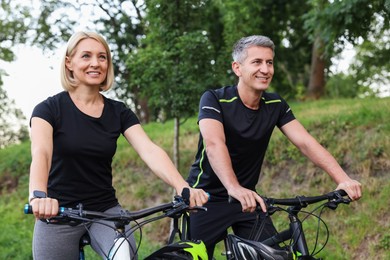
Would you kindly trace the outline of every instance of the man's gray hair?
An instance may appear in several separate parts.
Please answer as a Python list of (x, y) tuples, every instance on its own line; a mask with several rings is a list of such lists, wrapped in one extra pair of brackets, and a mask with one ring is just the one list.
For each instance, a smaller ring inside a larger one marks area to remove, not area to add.
[(234, 61), (238, 62), (242, 62), (246, 59), (247, 55), (247, 49), (252, 46), (265, 47), (271, 48), (274, 54), (275, 54), (275, 46), (272, 40), (269, 38), (265, 36), (259, 35), (251, 35), (253, 36), (244, 37), (237, 41), (234, 46), (233, 48), (232, 57)]

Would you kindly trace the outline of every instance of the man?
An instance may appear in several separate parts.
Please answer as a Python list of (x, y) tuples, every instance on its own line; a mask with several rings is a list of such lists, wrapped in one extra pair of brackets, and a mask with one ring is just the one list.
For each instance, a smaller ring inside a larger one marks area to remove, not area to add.
[[(273, 129), (277, 126), (290, 141), (306, 156), (315, 164), (326, 172), (337, 183), (337, 189), (344, 189), (352, 200), (358, 200), (361, 196), (361, 184), (347, 175), (330, 153), (315, 140), (295, 118), (288, 104), (278, 94), (265, 92), (271, 83), (274, 72), (274, 44), (268, 37), (255, 35), (240, 39), (234, 46), (232, 68), (238, 79), (238, 84), (214, 90), (208, 90), (202, 96), (200, 102), (198, 121), (200, 132), (199, 146), (195, 161), (191, 168), (188, 181), (193, 188), (201, 188), (210, 194), (210, 200), (206, 205), (208, 212), (200, 212), (191, 215), (191, 233), (193, 238), (203, 240), (207, 247), (209, 258), (212, 258), (215, 244), (220, 241), (226, 236), (228, 227), (232, 227), (234, 233), (244, 238), (248, 238), (256, 216), (254, 212), (257, 202), (261, 205), (262, 211), (266, 211), (265, 204), (255, 190), (264, 157)], [(263, 217), (266, 224), (260, 241), (272, 235), (275, 231), (271, 219)], [(228, 204), (229, 195), (237, 199), (240, 203)]]

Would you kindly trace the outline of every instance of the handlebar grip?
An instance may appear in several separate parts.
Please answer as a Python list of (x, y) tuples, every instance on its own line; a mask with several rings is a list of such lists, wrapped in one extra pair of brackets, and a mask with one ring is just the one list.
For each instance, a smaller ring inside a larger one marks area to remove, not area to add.
[(341, 196), (347, 196), (347, 193), (343, 190), (336, 190), (335, 193), (337, 193)]
[(27, 214), (32, 214), (33, 213), (32, 210), (32, 206), (28, 204), (25, 204), (24, 209), (24, 213)]
[(234, 203), (240, 203), (238, 202), (240, 201), (235, 198), (231, 196), (228, 197), (228, 202), (229, 204)]
[(185, 187), (187, 188), (183, 188), (181, 195), (185, 203), (189, 205), (190, 201), (190, 192), (189, 188)]

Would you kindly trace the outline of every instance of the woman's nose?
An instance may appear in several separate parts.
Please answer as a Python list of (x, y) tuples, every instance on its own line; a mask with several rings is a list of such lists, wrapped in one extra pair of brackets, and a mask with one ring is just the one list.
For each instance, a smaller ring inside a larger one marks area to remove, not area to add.
[(93, 57), (91, 60), (90, 65), (91, 67), (95, 67), (99, 66), (99, 61), (97, 57)]

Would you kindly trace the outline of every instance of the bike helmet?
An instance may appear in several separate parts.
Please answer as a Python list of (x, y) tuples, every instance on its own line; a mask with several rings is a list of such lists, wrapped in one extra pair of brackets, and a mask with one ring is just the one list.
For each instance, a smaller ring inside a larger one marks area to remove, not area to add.
[(246, 260), (294, 260), (294, 254), (290, 250), (286, 249), (275, 249), (260, 242), (244, 239), (230, 233), (227, 238), (230, 245), (231, 245), (231, 249), (236, 257), (235, 259)]
[(207, 250), (203, 242), (199, 240), (191, 240), (187, 241), (180, 241), (163, 247), (144, 259), (147, 260), (187, 260), (208, 260)]

